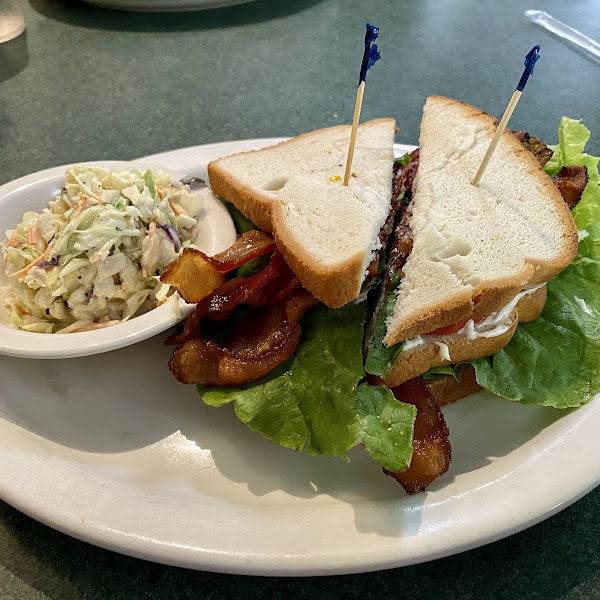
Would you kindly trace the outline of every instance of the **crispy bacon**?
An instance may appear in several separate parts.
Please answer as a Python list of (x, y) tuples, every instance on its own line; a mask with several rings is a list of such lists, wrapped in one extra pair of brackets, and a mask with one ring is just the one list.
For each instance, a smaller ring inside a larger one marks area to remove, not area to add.
[(256, 307), (267, 306), (275, 304), (287, 298), (291, 293), (300, 288), (300, 282), (285, 261), (279, 252), (275, 252), (271, 260), (271, 264), (279, 273), (276, 279), (269, 282), (256, 293), (247, 299), (247, 303)]
[(414, 427), (413, 448), (413, 454), (410, 467), (402, 473), (394, 473), (384, 469), (384, 473), (391, 476), (399, 482), (408, 494), (413, 494), (425, 490), (430, 483), (448, 470), (451, 459), (451, 447), (448, 438), (449, 432), (439, 405), (421, 378), (414, 378), (391, 390), (399, 401), (412, 404), (417, 407), (417, 414)]
[[(413, 242), (412, 231), (409, 224), (409, 220), (411, 211), (411, 204), (403, 208), (402, 216), (394, 231), (394, 240), (389, 253), (390, 261), (389, 260), (390, 269), (399, 273), (404, 265), (412, 249)], [(411, 152), (409, 162), (405, 165), (396, 164), (394, 168), (393, 189), (393, 197), (397, 197), (403, 191), (411, 193), (415, 177), (418, 170), (419, 162), (419, 148)]]
[(527, 150), (531, 152), (541, 167), (542, 167), (549, 161), (553, 154), (553, 151), (537, 138), (531, 137), (526, 131), (511, 131)]
[(225, 273), (230, 271), (253, 259), (275, 250), (275, 242), (270, 234), (257, 230), (252, 230), (238, 236), (237, 240), (234, 244), (224, 251), (211, 257), (204, 255), (205, 260), (215, 268), (219, 272)]
[[(206, 316), (214, 317), (219, 314), (229, 314), (232, 309), (245, 302), (254, 294), (279, 275), (278, 270), (270, 263), (266, 268), (257, 274), (248, 278), (238, 277), (225, 282), (210, 294), (197, 303), (193, 313), (186, 320), (183, 333), (168, 337), (165, 343), (167, 345), (182, 344), (200, 335), (200, 323)], [(213, 320), (221, 320), (218, 316)]]
[(571, 210), (579, 201), (588, 182), (588, 172), (586, 166), (564, 166), (552, 179), (562, 196), (562, 197)]
[(389, 264), (392, 271), (400, 273), (412, 249), (413, 243), (413, 238), (412, 231), (409, 224), (410, 212), (410, 205), (404, 209), (402, 217), (395, 230), (394, 234), (395, 238), (390, 253), (390, 259)]
[(194, 303), (198, 302), (218, 288), (225, 282), (226, 276), (215, 269), (205, 260), (205, 255), (199, 251), (189, 247), (184, 249), (180, 256), (167, 267), (160, 277), (160, 281), (175, 287), (181, 297), (188, 303)]
[(394, 173), (392, 183), (392, 198), (396, 200), (402, 191), (412, 192), (412, 188), (415, 176), (418, 169), (419, 161), (419, 147), (410, 153), (410, 160), (405, 166), (399, 163), (395, 163), (394, 168)]
[[(225, 347), (241, 355), (251, 356), (264, 354), (269, 348), (279, 345), (283, 336), (289, 328), (296, 325), (307, 310), (316, 304), (317, 300), (307, 290), (301, 289), (289, 296), (286, 300), (275, 305), (254, 310), (243, 319), (233, 328), (226, 341)], [(286, 327), (282, 327), (283, 323), (287, 323)]]
[[(419, 158), (419, 150), (418, 148), (410, 154), (410, 160), (405, 166), (398, 162), (394, 164), (394, 170), (392, 182), (392, 204), (391, 209), (385, 222), (381, 229), (378, 237), (382, 247), (387, 248), (390, 237), (392, 233), (397, 214), (401, 207), (401, 203), (397, 202), (399, 196), (403, 191), (412, 192), (413, 181), (418, 168)], [(373, 277), (379, 273), (379, 253), (375, 252), (373, 258), (368, 267), (367, 274), (367, 278)]]
[(305, 311), (318, 302), (309, 292), (302, 289), (296, 292), (286, 300), (272, 307), (257, 310), (248, 315), (234, 327), (224, 346), (200, 337), (189, 341), (175, 351), (169, 361), (169, 369), (180, 382), (200, 384), (207, 387), (237, 385), (256, 380), (271, 371), (292, 355), (300, 339), (301, 333), (299, 322)]

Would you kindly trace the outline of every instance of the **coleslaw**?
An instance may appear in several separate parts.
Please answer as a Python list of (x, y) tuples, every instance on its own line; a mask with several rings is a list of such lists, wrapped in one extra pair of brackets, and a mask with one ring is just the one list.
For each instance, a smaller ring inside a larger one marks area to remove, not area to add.
[(44, 333), (67, 333), (93, 330), (116, 324), (147, 312), (165, 301), (173, 292), (170, 286), (159, 281), (160, 274), (178, 255), (182, 248), (193, 244), (193, 234), (203, 208), (203, 196), (190, 192), (189, 186), (170, 179), (167, 173), (131, 169), (119, 172), (106, 168), (90, 166), (73, 166), (67, 170), (65, 186), (41, 213), (27, 211), (16, 229), (7, 231), (2, 247), (8, 283), (2, 292), (12, 325), (26, 331)]

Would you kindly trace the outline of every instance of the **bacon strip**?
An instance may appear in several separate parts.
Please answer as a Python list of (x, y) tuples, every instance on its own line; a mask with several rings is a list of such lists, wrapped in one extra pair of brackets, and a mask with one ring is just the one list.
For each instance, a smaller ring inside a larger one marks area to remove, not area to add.
[(569, 209), (573, 209), (580, 199), (589, 179), (587, 168), (586, 166), (564, 166), (552, 179), (561, 194)]
[(412, 192), (412, 188), (419, 163), (419, 147), (410, 153), (410, 160), (405, 166), (399, 163), (395, 163), (394, 168), (394, 172), (392, 184), (392, 198), (396, 200), (402, 191)]
[(254, 311), (234, 327), (228, 338), (224, 347), (204, 338), (197, 338), (189, 341), (175, 351), (169, 361), (169, 369), (181, 383), (194, 383), (209, 387), (237, 385), (253, 381), (268, 373), (292, 355), (300, 339), (301, 331), (299, 323), (300, 319), (307, 310), (318, 302), (310, 293), (304, 290), (299, 290), (285, 301), (271, 307)]
[(275, 252), (272, 257), (270, 264), (279, 272), (278, 277), (274, 280), (268, 283), (254, 294), (248, 298), (247, 303), (255, 307), (268, 306), (278, 303), (287, 298), (291, 293), (300, 288), (300, 282), (285, 261), (279, 252)]
[(543, 167), (549, 161), (553, 154), (553, 151), (537, 138), (532, 137), (525, 131), (511, 131), (527, 150), (531, 152), (541, 167)]
[(389, 264), (390, 270), (400, 274), (403, 267), (412, 249), (413, 243), (413, 235), (409, 223), (411, 212), (411, 204), (404, 209), (402, 216), (394, 232), (394, 241), (389, 256)]
[[(392, 198), (391, 209), (385, 222), (381, 229), (378, 237), (382, 248), (387, 249), (397, 215), (403, 205), (397, 200), (403, 191), (412, 192), (412, 187), (419, 163), (419, 150), (418, 148), (411, 153), (409, 161), (405, 166), (398, 162), (394, 163), (394, 170), (392, 182)], [(367, 279), (376, 276), (379, 272), (379, 253), (375, 252), (367, 270)]]
[[(200, 335), (200, 322), (206, 317), (225, 313), (227, 317), (230, 311), (237, 306), (245, 302), (269, 282), (275, 279), (279, 273), (271, 264), (257, 274), (248, 278), (238, 277), (225, 282), (210, 294), (197, 303), (193, 313), (186, 320), (183, 333), (167, 338), (165, 345), (182, 344)], [(222, 320), (217, 317), (215, 320)]]
[(448, 470), (451, 459), (451, 447), (448, 438), (449, 432), (441, 409), (421, 378), (414, 378), (391, 390), (399, 401), (417, 406), (417, 414), (414, 427), (413, 448), (413, 454), (410, 467), (402, 473), (394, 473), (384, 469), (385, 473), (393, 477), (410, 494), (424, 491), (430, 483)]
[(204, 255), (205, 260), (210, 264), (218, 271), (223, 273), (228, 272), (255, 258), (272, 251), (276, 248), (274, 239), (267, 233), (257, 230), (251, 230), (239, 236), (234, 244), (224, 251), (211, 257)]

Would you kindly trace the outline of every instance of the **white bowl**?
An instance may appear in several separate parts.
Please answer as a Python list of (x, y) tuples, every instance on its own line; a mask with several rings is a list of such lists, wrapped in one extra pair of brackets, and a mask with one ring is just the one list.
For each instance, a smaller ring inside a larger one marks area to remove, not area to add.
[[(141, 341), (165, 331), (189, 314), (193, 307), (178, 299), (178, 311), (171, 300), (148, 312), (125, 322), (101, 330), (64, 334), (44, 334), (23, 331), (8, 325), (8, 313), (0, 292), (0, 354), (25, 358), (48, 359), (70, 358), (97, 354), (124, 347)], [(14, 228), (21, 220), (25, 210), (41, 211), (64, 185), (65, 172), (69, 165), (49, 169), (23, 177), (0, 187), (0, 236), (4, 237), (5, 230)], [(236, 239), (235, 227), (228, 212), (214, 195), (207, 194), (203, 210), (205, 214), (198, 227), (201, 232), (201, 250), (210, 255), (215, 254), (229, 247)], [(126, 169), (135, 166), (168, 172), (174, 178), (178, 179), (186, 175), (159, 166), (139, 162), (105, 161), (92, 162), (88, 161), (84, 164), (93, 164), (114, 169)], [(5, 279), (5, 266), (0, 254), (0, 272)]]

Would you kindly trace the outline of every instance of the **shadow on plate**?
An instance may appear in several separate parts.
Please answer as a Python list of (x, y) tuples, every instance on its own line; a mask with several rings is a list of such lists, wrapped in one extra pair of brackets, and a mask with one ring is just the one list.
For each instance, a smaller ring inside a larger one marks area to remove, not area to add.
[(524, 405), (499, 398), (487, 392), (480, 392), (445, 408), (444, 412), (450, 433), (450, 439), (453, 451), (450, 473), (455, 477), (484, 467), (491, 463), (490, 459), (505, 456), (534, 438), (546, 428), (571, 412), (567, 410), (555, 410), (550, 408), (532, 405)]
[(260, 0), (247, 4), (216, 9), (187, 12), (157, 13), (127, 12), (104, 9), (85, 4), (79, 0), (28, 0), (34, 9), (48, 18), (85, 28), (98, 29), (118, 32), (123, 31), (181, 31), (215, 29), (240, 26), (283, 18), (311, 7), (322, 2), (324, 0)]
[[(421, 519), (420, 508), (427, 504), (427, 493), (408, 496), (392, 478), (384, 475), (380, 466), (375, 463), (362, 448), (354, 448), (348, 453), (350, 463), (328, 456), (312, 457), (306, 451), (299, 453), (280, 447), (252, 432), (236, 419), (230, 407), (215, 409), (202, 405), (198, 408), (203, 418), (189, 420), (181, 429), (182, 434), (202, 447), (210, 447), (213, 460), (220, 473), (229, 479), (246, 485), (253, 495), (262, 496), (281, 490), (290, 495), (310, 499), (324, 494), (353, 505), (357, 530), (396, 538), (400, 531), (404, 537), (418, 533)], [(567, 413), (537, 406), (525, 406), (495, 397), (488, 393), (478, 393), (445, 409), (453, 451), (453, 459), (449, 471), (429, 486), (428, 493), (442, 490), (462, 474), (485, 467), (494, 458), (502, 458), (530, 441)], [(392, 523), (388, 503), (397, 503), (401, 498), (401, 510), (396, 511), (397, 517)], [(207, 440), (207, 431), (218, 432), (214, 439)], [(230, 438), (235, 427), (235, 439)], [(223, 439), (231, 442), (223, 445)]]
[(0, 357), (0, 375), (5, 393), (0, 398), (0, 416), (39, 436), (66, 447), (90, 453), (109, 454), (131, 451), (151, 445), (177, 432), (182, 422), (192, 414), (199, 402), (191, 387), (185, 388), (176, 382), (166, 367), (172, 349), (165, 347), (162, 342), (166, 338), (165, 334), (129, 347), (99, 355), (73, 359), (55, 360), (37, 360)]
[[(359, 447), (350, 452), (351, 463), (330, 457), (315, 457), (280, 447), (251, 431), (236, 419), (231, 406), (217, 409), (204, 405), (192, 386), (178, 384), (165, 366), (171, 350), (162, 345), (163, 335), (136, 345), (101, 355), (68, 360), (34, 360), (0, 357), (0, 373), (4, 392), (0, 398), (0, 418), (64, 447), (56, 455), (110, 469), (119, 477), (119, 466), (127, 465), (127, 478), (144, 486), (155, 486), (168, 479), (182, 481), (203, 495), (216, 496), (230, 492), (215, 490), (211, 478), (202, 477), (202, 469), (216, 467), (226, 479), (244, 485), (258, 498), (280, 490), (296, 498), (311, 499), (328, 496), (353, 505), (357, 529), (395, 537), (401, 530), (405, 536), (418, 532), (421, 511), (411, 510), (422, 506), (424, 496), (407, 497), (393, 479), (384, 476), (380, 467)], [(400, 495), (407, 511), (399, 511), (395, 523), (385, 516), (385, 502), (397, 502)], [(141, 451), (122, 458), (121, 453)], [(73, 450), (88, 453), (82, 456), (73, 454)]]
[[(0, 400), (0, 417), (65, 448), (91, 453), (82, 459), (86, 462), (113, 465), (127, 464), (136, 471), (131, 476), (142, 484), (153, 485), (163, 477), (182, 480), (204, 495), (216, 495), (209, 478), (201, 477), (202, 469), (215, 467), (227, 480), (246, 486), (251, 494), (260, 497), (280, 491), (297, 498), (310, 499), (318, 504), (319, 498), (332, 497), (353, 506), (357, 530), (389, 536), (417, 534), (420, 524), (420, 509), (427, 500), (427, 493), (408, 497), (392, 478), (384, 476), (380, 467), (359, 447), (349, 452), (350, 463), (331, 457), (315, 457), (280, 447), (251, 431), (236, 419), (231, 406), (216, 409), (203, 404), (193, 387), (178, 384), (165, 366), (171, 350), (162, 345), (163, 335), (136, 345), (99, 356), (65, 360), (29, 360), (0, 357), (0, 371), (4, 392)], [(494, 457), (502, 457), (531, 440), (560, 417), (559, 411), (524, 406), (481, 394), (477, 394), (446, 409), (453, 448), (453, 460), (449, 472), (430, 486), (430, 491), (441, 490), (461, 474), (483, 468)], [(400, 497), (402, 506), (395, 521), (390, 523), (388, 502), (398, 503)], [(144, 449), (142, 454), (123, 458), (114, 454)], [(176, 447), (153, 445), (167, 438), (174, 440)]]

